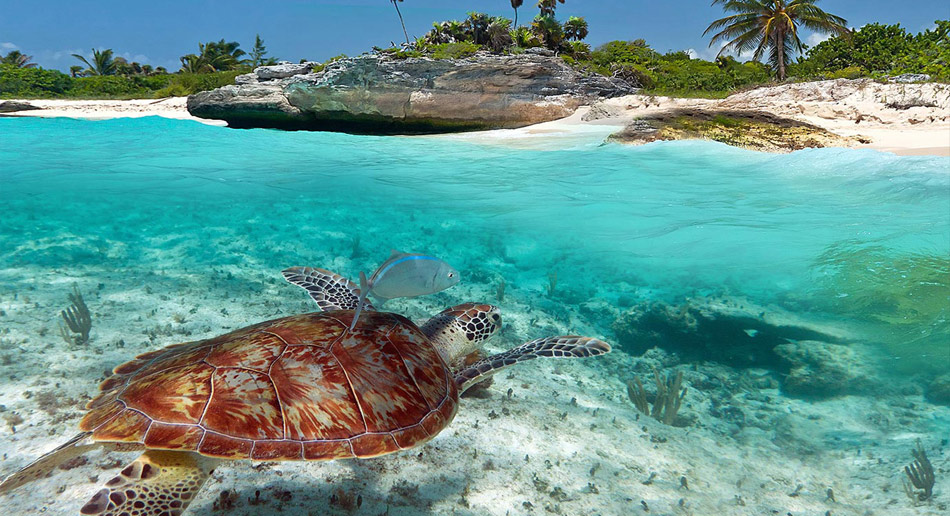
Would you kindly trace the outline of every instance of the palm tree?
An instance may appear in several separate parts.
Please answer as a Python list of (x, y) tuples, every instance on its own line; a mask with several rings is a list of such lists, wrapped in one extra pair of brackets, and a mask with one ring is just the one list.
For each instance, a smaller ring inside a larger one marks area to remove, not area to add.
[(582, 17), (571, 16), (564, 24), (564, 33), (566, 38), (578, 41), (583, 40), (589, 34), (587, 21)]
[(759, 60), (768, 50), (769, 63), (776, 69), (779, 81), (786, 79), (786, 65), (791, 62), (791, 53), (795, 50), (802, 51), (803, 46), (798, 34), (798, 27), (802, 26), (817, 32), (845, 35), (850, 33), (846, 26), (847, 21), (843, 18), (827, 13), (815, 5), (818, 0), (713, 0), (713, 5), (720, 4), (726, 12), (737, 13), (714, 21), (709, 25), (704, 34), (720, 30), (712, 36), (710, 47), (720, 41), (727, 41), (718, 55), (730, 48), (738, 53), (754, 49), (753, 59)]
[(565, 0), (539, 0), (537, 6), (540, 10), (540, 16), (545, 17), (554, 17), (558, 2), (562, 4), (565, 3)]
[(87, 68), (83, 73), (86, 75), (114, 75), (116, 72), (116, 63), (113, 57), (113, 49), (107, 49), (100, 51), (93, 48), (93, 59), (91, 63), (83, 56), (79, 54), (72, 54), (72, 56), (78, 59), (85, 64)]
[(496, 17), (492, 19), (486, 31), (487, 37), (487, 45), (495, 52), (500, 52), (509, 47), (514, 43), (511, 34), (510, 25), (511, 21), (501, 17)]
[(564, 33), (562, 25), (552, 16), (543, 16), (539, 15), (535, 19), (532, 25), (532, 30), (544, 44), (548, 49), (557, 51), (564, 39)]
[(518, 18), (518, 8), (522, 6), (523, 4), (523, 0), (510, 0), (511, 5), (514, 10), (515, 14), (514, 19), (514, 27), (517, 28), (518, 24), (517, 22)]
[(402, 2), (404, 0), (390, 0), (394, 6), (396, 10), (400, 20), (404, 33), (406, 40), (407, 45), (410, 43), (408, 34), (406, 30), (403, 18), (400, 11), (398, 7), (398, 2)]
[(17, 50), (14, 50), (9, 52), (6, 56), (0, 58), (0, 64), (5, 64), (12, 65), (17, 68), (34, 68), (38, 65), (35, 63), (31, 63), (32, 56), (26, 55)]
[(72, 78), (81, 77), (82, 75), (83, 67), (78, 65), (72, 65), (74, 66), (70, 66), (70, 74)]

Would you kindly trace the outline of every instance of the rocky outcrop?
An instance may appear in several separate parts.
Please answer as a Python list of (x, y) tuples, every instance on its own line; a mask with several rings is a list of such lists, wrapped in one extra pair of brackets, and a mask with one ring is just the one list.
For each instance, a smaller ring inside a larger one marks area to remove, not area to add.
[(42, 108), (33, 105), (27, 102), (17, 101), (0, 101), (0, 113), (7, 113), (30, 110), (37, 110)]
[(225, 120), (231, 127), (265, 127), (338, 131), (380, 134), (418, 133), (520, 127), (568, 116), (579, 106), (599, 98), (629, 94), (634, 90), (625, 83), (596, 75), (584, 76), (556, 57), (533, 54), (499, 56), (486, 53), (479, 53), (469, 58), (437, 60), (428, 58), (396, 59), (381, 55), (366, 55), (334, 61), (318, 72), (316, 63), (257, 68), (254, 73), (238, 76), (237, 84), (189, 96), (188, 110), (197, 117)]

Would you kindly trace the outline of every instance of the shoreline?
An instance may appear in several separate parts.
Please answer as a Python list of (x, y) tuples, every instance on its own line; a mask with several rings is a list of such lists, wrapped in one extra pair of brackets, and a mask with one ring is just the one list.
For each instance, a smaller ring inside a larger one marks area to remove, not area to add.
[[(868, 149), (904, 156), (950, 156), (950, 88), (941, 84), (922, 84), (920, 89), (933, 98), (932, 105), (896, 109), (881, 101), (882, 96), (886, 99), (893, 85), (841, 80), (767, 87), (735, 94), (722, 100), (634, 95), (612, 98), (581, 107), (566, 118), (519, 128), (448, 134), (440, 137), (529, 148), (550, 148), (553, 141), (565, 145), (590, 145), (591, 139), (603, 137), (598, 143), (640, 118), (679, 110), (704, 111), (739, 109), (754, 110), (810, 124), (850, 140), (843, 148)], [(161, 99), (103, 100), (8, 100), (28, 103), (41, 109), (0, 114), (4, 117), (62, 117), (90, 120), (155, 116), (179, 120), (190, 120), (214, 126), (227, 126), (223, 121), (199, 118), (191, 115), (186, 108), (187, 96)]]

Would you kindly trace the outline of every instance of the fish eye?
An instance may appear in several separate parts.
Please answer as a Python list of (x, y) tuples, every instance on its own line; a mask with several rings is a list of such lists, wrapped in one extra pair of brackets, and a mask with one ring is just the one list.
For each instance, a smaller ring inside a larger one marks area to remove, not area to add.
[(451, 278), (452, 278), (456, 275), (455, 274), (450, 272), (449, 274), (448, 272), (448, 277)]

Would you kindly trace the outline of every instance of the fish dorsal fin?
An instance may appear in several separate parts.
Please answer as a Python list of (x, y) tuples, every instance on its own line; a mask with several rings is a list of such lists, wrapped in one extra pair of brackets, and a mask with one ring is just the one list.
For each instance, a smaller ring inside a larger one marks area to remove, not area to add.
[(391, 249), (389, 259), (393, 259), (393, 258), (407, 255), (409, 254), (404, 252), (396, 249)]

